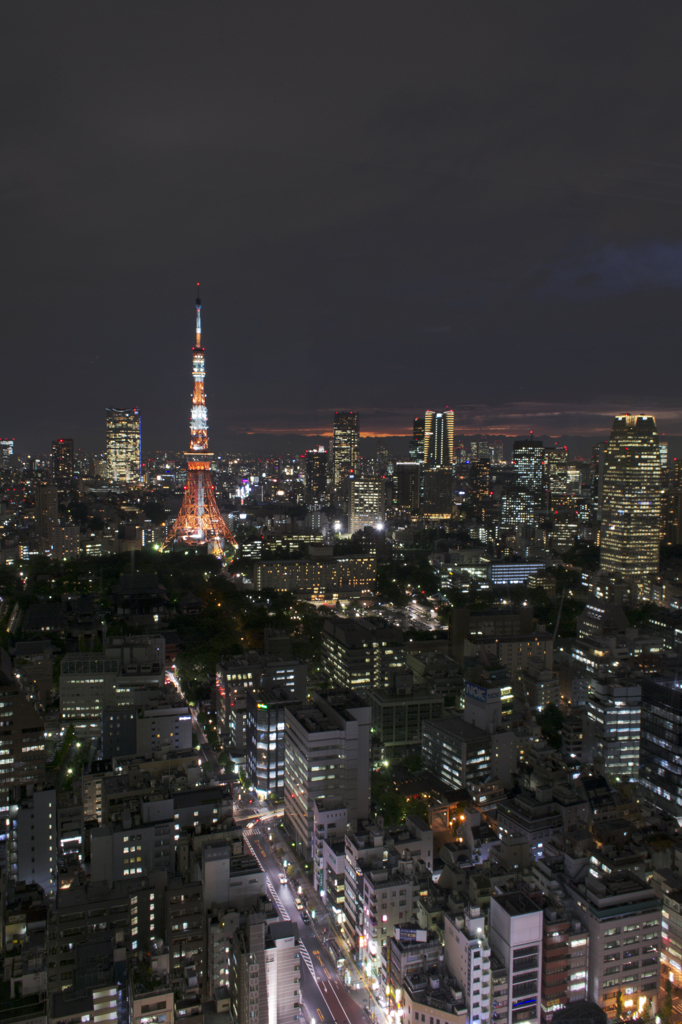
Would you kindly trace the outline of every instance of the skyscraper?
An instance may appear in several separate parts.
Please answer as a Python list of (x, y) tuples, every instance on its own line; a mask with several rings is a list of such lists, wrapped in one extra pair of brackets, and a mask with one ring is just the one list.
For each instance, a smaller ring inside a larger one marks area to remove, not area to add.
[(451, 466), (454, 461), (454, 412), (450, 409), (438, 412), (426, 410), (424, 421), (423, 460), (425, 465), (435, 467)]
[(419, 417), (415, 417), (413, 423), (413, 428), (412, 439), (410, 443), (409, 450), (410, 460), (417, 462), (424, 462), (424, 430), (425, 422), (424, 418)]
[(384, 521), (385, 501), (384, 480), (377, 478), (366, 478), (350, 480), (349, 507), (349, 532), (353, 534), (367, 526), (373, 526), (382, 525)]
[(615, 775), (619, 781), (637, 782), (639, 777), (642, 686), (628, 681), (602, 681), (593, 679), (590, 683), (587, 705), (587, 727), (584, 745), (584, 760), (595, 762), (606, 775)]
[(0, 468), (8, 467), (10, 458), (14, 452), (14, 438), (0, 438)]
[(397, 509), (410, 515), (414, 514), (419, 510), (420, 498), (420, 464), (416, 462), (398, 462), (395, 467), (394, 475), (395, 483), (395, 505)]
[(35, 495), (35, 516), (38, 535), (44, 547), (51, 547), (55, 531), (59, 524), (58, 509), (58, 491), (57, 487), (45, 484), (37, 484)]
[(661, 521), (661, 463), (655, 417), (624, 415), (615, 418), (605, 457), (604, 469), (600, 566), (606, 574), (641, 584), (645, 576), (658, 570)]
[(112, 481), (126, 483), (139, 483), (141, 471), (141, 421), (139, 409), (128, 409), (106, 408), (106, 443), (108, 474)]
[(72, 480), (74, 473), (74, 444), (73, 439), (61, 438), (52, 442), (52, 473), (54, 480), (64, 483)]
[(514, 443), (513, 450), (513, 459), (517, 472), (519, 485), (527, 493), (532, 494), (540, 500), (547, 485), (546, 468), (547, 470), (546, 450), (543, 444), (535, 441), (532, 437), (528, 440), (519, 440)]
[(675, 678), (648, 676), (642, 679), (641, 739), (639, 780), (643, 800), (678, 818), (682, 813), (682, 690)]
[(237, 544), (224, 521), (217, 506), (211, 474), (211, 454), (208, 439), (208, 424), (205, 389), (205, 351), (202, 341), (201, 316), (201, 300), (197, 290), (195, 344), (192, 350), (193, 393), (190, 426), (190, 442), (187, 467), (187, 482), (180, 512), (164, 543), (165, 548), (175, 543), (196, 546), (206, 544), (210, 554), (221, 558), (229, 548), (233, 552)]
[(307, 490), (312, 497), (320, 497), (325, 491), (327, 484), (327, 452), (323, 446), (319, 446), (311, 450), (307, 450), (305, 454), (305, 466), (306, 486)]
[(565, 497), (567, 493), (568, 475), (568, 450), (566, 446), (562, 446), (547, 450), (547, 474), (548, 484), (551, 500), (554, 503), (556, 499)]
[(349, 411), (335, 412), (333, 438), (334, 486), (338, 487), (343, 479), (357, 472), (358, 464), (359, 434), (359, 418), (357, 412)]

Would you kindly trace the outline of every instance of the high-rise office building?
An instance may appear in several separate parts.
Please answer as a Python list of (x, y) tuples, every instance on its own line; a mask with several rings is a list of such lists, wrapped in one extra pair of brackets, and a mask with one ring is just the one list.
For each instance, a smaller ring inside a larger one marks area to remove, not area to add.
[(284, 816), (299, 850), (310, 856), (313, 833), (313, 807), (316, 799), (335, 797), (344, 801), (348, 807), (349, 824), (355, 828), (358, 820), (368, 818), (370, 805), (370, 752), (371, 710), (362, 697), (350, 691), (327, 691), (326, 695), (313, 691), (313, 702), (298, 710), (285, 709), (285, 731)]
[(568, 450), (566, 446), (561, 447), (556, 447), (547, 451), (547, 474), (549, 491), (552, 502), (557, 498), (563, 497), (567, 494), (568, 472)]
[(637, 782), (639, 777), (641, 714), (641, 686), (628, 681), (612, 682), (591, 680), (587, 701), (587, 727), (584, 749), (584, 760), (595, 762), (603, 773), (614, 776), (621, 781)]
[(515, 441), (513, 448), (513, 460), (517, 473), (519, 486), (527, 492), (540, 498), (545, 490), (547, 485), (546, 471), (547, 467), (547, 453), (543, 444), (536, 441), (532, 438)]
[(3, 771), (0, 775), (0, 831), (4, 836), (6, 822), (10, 809), (10, 796), (13, 788), (35, 786), (45, 781), (45, 743), (43, 718), (23, 693), (17, 680), (10, 678), (0, 671), (0, 757)]
[(438, 412), (430, 410), (426, 411), (424, 421), (424, 464), (431, 467), (441, 467), (454, 465), (454, 412), (450, 409)]
[(141, 417), (138, 409), (126, 409), (106, 408), (106, 447), (109, 478), (116, 482), (129, 483), (139, 483), (141, 471)]
[(392, 671), (405, 665), (405, 644), (401, 630), (378, 616), (346, 619), (336, 616), (328, 616), (325, 620), (321, 638), (322, 644), (322, 672), (331, 685), (344, 689), (364, 688), (374, 690), (387, 685)]
[(682, 692), (676, 679), (651, 676), (645, 676), (642, 681), (641, 737), (639, 781), (644, 800), (678, 818), (682, 815)]
[(321, 497), (325, 490), (327, 485), (327, 467), (328, 461), (326, 449), (321, 445), (316, 448), (306, 451), (305, 456), (305, 467), (306, 489), (312, 497)]
[(413, 429), (412, 438), (409, 447), (409, 451), (410, 459), (417, 462), (424, 462), (424, 436), (425, 422), (424, 418), (419, 417), (415, 417), (413, 424)]
[(36, 487), (35, 500), (35, 514), (38, 536), (45, 543), (51, 545), (53, 541), (55, 531), (59, 524), (58, 511), (58, 490), (55, 486), (39, 483)]
[(615, 870), (607, 874), (593, 866), (580, 884), (567, 880), (566, 887), (578, 917), (589, 933), (588, 999), (602, 1008), (612, 1020), (618, 1019), (620, 1002), (626, 1014), (642, 1015), (649, 1001), (656, 998), (659, 986), (660, 970), (659, 959), (661, 928), (661, 904), (651, 886), (629, 870)]
[(367, 526), (375, 527), (383, 525), (385, 509), (385, 492), (383, 479), (377, 478), (350, 479), (349, 486), (349, 532), (353, 534)]
[(469, 465), (468, 484), (469, 501), (476, 508), (479, 513), (483, 505), (491, 495), (490, 458), (479, 456), (476, 460), (472, 460)]
[(73, 479), (74, 473), (74, 444), (73, 439), (61, 438), (52, 442), (52, 470), (53, 480), (65, 483)]
[(395, 482), (394, 501), (396, 508), (400, 511), (412, 515), (418, 512), (420, 503), (420, 462), (413, 462), (398, 462), (395, 467), (394, 478)]
[(423, 472), (423, 494), (422, 511), (425, 519), (433, 520), (446, 519), (451, 517), (453, 509), (453, 473), (451, 465), (433, 466), (425, 465)]
[(0, 438), (0, 469), (7, 467), (9, 465), (9, 461), (14, 452), (14, 438)]
[(358, 468), (359, 444), (359, 417), (357, 412), (349, 411), (335, 412), (333, 438), (334, 486), (338, 487), (343, 479), (356, 473)]
[(47, 896), (54, 896), (57, 890), (58, 875), (57, 852), (57, 794), (55, 789), (29, 788), (31, 795), (20, 799), (13, 808), (10, 834), (9, 875), (15, 882), (39, 885)]
[(604, 573), (640, 584), (647, 575), (658, 571), (661, 524), (661, 463), (657, 431), (654, 417), (624, 415), (615, 418), (604, 461), (604, 469), (600, 566)]

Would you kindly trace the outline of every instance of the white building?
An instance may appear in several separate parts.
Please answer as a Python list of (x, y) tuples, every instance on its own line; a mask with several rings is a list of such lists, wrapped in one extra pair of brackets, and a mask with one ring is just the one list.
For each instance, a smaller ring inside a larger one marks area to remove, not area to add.
[(490, 964), (491, 952), (485, 933), (485, 918), (480, 907), (470, 906), (462, 916), (449, 912), (445, 913), (444, 930), (444, 942), (445, 964), (463, 992), (469, 1014), (469, 1024), (487, 1024), (491, 1014), (491, 989)]
[(537, 1024), (540, 1020), (541, 1006), (540, 989), (543, 933), (543, 912), (524, 892), (516, 892), (491, 896), (489, 915), (489, 940), (492, 951), (506, 968), (508, 994), (506, 1001), (498, 999), (495, 1009), (497, 1024), (517, 1024), (521, 1021)]
[(312, 854), (315, 801), (331, 797), (339, 798), (347, 805), (349, 822), (354, 828), (358, 821), (369, 817), (371, 708), (356, 694), (349, 691), (334, 691), (324, 697), (318, 692), (313, 692), (313, 702), (298, 710), (285, 709), (285, 772), (284, 815), (293, 831), (297, 846), (307, 856)]
[(268, 1016), (269, 1024), (294, 1024), (301, 1016), (300, 977), (300, 957), (297, 925), (293, 922), (271, 921), (267, 929), (265, 945), (265, 958)]

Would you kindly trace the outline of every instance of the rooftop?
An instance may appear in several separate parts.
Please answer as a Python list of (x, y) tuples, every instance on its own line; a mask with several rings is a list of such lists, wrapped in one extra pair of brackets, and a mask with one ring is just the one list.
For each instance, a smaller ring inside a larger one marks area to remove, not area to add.
[(534, 902), (523, 892), (517, 891), (512, 893), (502, 894), (497, 894), (492, 897), (510, 916), (515, 917), (539, 912), (538, 908)]

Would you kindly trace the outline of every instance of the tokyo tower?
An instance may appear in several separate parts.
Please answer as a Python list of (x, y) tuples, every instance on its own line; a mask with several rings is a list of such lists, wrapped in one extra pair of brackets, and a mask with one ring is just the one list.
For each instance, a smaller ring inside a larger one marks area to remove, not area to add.
[(180, 512), (163, 545), (164, 549), (180, 544), (196, 546), (207, 545), (208, 552), (220, 558), (231, 557), (237, 545), (218, 509), (211, 477), (211, 454), (208, 449), (208, 422), (205, 395), (205, 351), (202, 345), (201, 326), (201, 302), (197, 283), (196, 316), (196, 340), (192, 352), (193, 391), (190, 430), (190, 451), (185, 453), (187, 457), (187, 481)]

